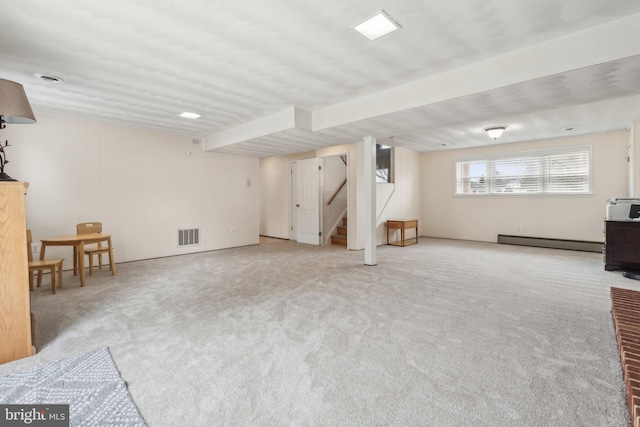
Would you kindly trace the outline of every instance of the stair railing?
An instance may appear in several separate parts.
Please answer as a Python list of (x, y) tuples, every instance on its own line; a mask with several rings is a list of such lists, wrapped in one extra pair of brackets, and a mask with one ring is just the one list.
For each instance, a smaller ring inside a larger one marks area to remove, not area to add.
[(339, 186), (327, 203), (327, 205), (330, 205), (334, 200), (345, 185), (347, 183), (347, 179), (346, 177), (340, 186)]

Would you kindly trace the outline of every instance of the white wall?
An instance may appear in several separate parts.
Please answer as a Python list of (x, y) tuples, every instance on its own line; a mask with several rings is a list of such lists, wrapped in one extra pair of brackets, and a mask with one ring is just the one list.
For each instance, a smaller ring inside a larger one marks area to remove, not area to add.
[[(290, 199), (291, 195), (289, 165), (292, 160), (313, 157), (326, 157), (346, 154), (348, 161), (348, 248), (354, 250), (364, 249), (364, 221), (360, 218), (363, 214), (362, 207), (359, 207), (358, 191), (362, 191), (358, 179), (362, 165), (358, 148), (359, 143), (337, 146), (319, 150), (314, 153), (305, 153), (294, 156), (281, 156), (264, 159), (260, 161), (261, 177), (261, 209), (260, 220), (261, 234), (290, 239)], [(377, 195), (378, 203), (376, 240), (378, 245), (386, 243), (385, 225), (386, 219), (419, 219), (421, 205), (420, 175), (421, 154), (401, 148), (395, 148), (395, 184), (377, 184)], [(385, 197), (390, 194), (390, 198)], [(379, 202), (384, 199), (384, 203)]]
[[(254, 244), (258, 244), (259, 198), (259, 163), (257, 158), (202, 152), (202, 145), (194, 145), (190, 137), (70, 118), (35, 112), (39, 123), (31, 125), (9, 125), (3, 134), (10, 140), (8, 174), (30, 184), (27, 198), (27, 224), (33, 231), (35, 241), (42, 237), (75, 233), (75, 225), (80, 222), (101, 221), (105, 232), (113, 234), (116, 262), (128, 261)], [(201, 227), (200, 246), (177, 248), (177, 228)], [(67, 259), (66, 268), (72, 267), (72, 251), (67, 248), (47, 248), (48, 257), (63, 256)]]
[(629, 125), (628, 130), (629, 134), (628, 149), (629, 164), (628, 165), (628, 197), (637, 197), (640, 192), (640, 173), (636, 173), (636, 171), (640, 171), (640, 132), (636, 129), (640, 124), (639, 122), (634, 122)]
[[(581, 136), (513, 144), (497, 145), (481, 148), (423, 153), (422, 158), (422, 202), (421, 235), (446, 238), (495, 242), (500, 234), (603, 242), (602, 230), (607, 200), (612, 197), (625, 197), (627, 193), (627, 147), (629, 140), (628, 131), (606, 134)], [(555, 147), (592, 145), (592, 156), (593, 196), (519, 196), (515, 195), (469, 196), (455, 196), (456, 169), (455, 164), (457, 158), (518, 152)]]
[(291, 162), (315, 157), (314, 152), (308, 152), (285, 156), (279, 156), (260, 159), (260, 200), (259, 231), (260, 235), (285, 239), (291, 239)]
[[(421, 154), (407, 149), (396, 147), (393, 154), (394, 172), (395, 178), (393, 184), (384, 184), (378, 183), (376, 197), (377, 206), (376, 239), (377, 245), (386, 244), (386, 220), (407, 220), (418, 219), (420, 232), (421, 186)], [(406, 239), (415, 237), (415, 232), (411, 230), (406, 232)], [(395, 236), (390, 235), (390, 241), (399, 240), (399, 234)]]

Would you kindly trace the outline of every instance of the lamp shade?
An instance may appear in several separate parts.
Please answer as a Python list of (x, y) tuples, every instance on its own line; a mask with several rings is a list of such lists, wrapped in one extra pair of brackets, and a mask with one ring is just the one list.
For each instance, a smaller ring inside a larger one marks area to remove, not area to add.
[(36, 122), (35, 117), (22, 85), (18, 83), (8, 80), (0, 79), (0, 114), (6, 123), (27, 124), (31, 124)]

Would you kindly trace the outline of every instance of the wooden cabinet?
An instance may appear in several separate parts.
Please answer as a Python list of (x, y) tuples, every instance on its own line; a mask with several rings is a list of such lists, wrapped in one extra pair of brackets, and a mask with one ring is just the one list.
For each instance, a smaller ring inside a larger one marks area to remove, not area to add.
[(28, 277), (28, 260), (26, 236), (25, 197), (28, 184), (21, 182), (0, 182), (0, 364), (28, 356), (33, 355), (32, 331)]
[(640, 222), (632, 221), (605, 221), (605, 245), (604, 250), (605, 266), (605, 270), (631, 269), (640, 271)]

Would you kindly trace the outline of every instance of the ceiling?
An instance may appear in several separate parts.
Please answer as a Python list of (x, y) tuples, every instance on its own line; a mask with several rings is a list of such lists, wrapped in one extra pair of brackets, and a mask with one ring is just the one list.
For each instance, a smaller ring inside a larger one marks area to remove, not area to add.
[[(640, 4), (637, 0), (516, 0), (487, 0), (480, 5), (476, 0), (322, 0), (271, 0), (266, 7), (255, 0), (135, 0), (60, 0), (52, 3), (39, 0), (3, 0), (0, 30), (0, 77), (23, 84), (34, 110), (187, 135), (202, 139), (205, 150), (263, 157), (307, 151), (356, 141), (369, 134), (384, 139), (385, 143), (422, 152), (496, 144), (481, 130), (489, 125), (506, 125), (508, 130), (498, 141), (503, 143), (622, 130), (640, 117)], [(403, 28), (372, 42), (355, 32), (351, 27), (383, 9)], [(39, 73), (61, 77), (65, 82), (51, 83), (34, 76)], [(198, 121), (177, 117), (183, 110), (202, 114)]]

